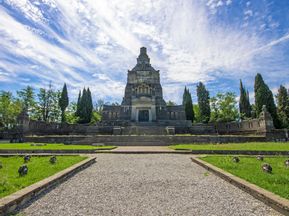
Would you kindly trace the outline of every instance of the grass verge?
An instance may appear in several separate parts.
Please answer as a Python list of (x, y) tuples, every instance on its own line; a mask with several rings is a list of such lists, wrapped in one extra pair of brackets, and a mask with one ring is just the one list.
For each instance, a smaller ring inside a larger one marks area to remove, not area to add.
[[(256, 157), (243, 156), (239, 157), (241, 162), (237, 163), (232, 162), (233, 156), (207, 156), (200, 159), (212, 164), (230, 173), (267, 190), (287, 199), (289, 199), (289, 168), (285, 168), (284, 162), (288, 157), (265, 157), (263, 161), (257, 160)], [(261, 167), (263, 163), (268, 163), (272, 166), (273, 170), (271, 174), (263, 172)]]
[(0, 143), (0, 150), (91, 150), (112, 149), (116, 147), (112, 146), (102, 146), (82, 145), (67, 145), (59, 143), (48, 144), (44, 144), (40, 146), (35, 146), (38, 144), (34, 143)]
[(235, 144), (237, 143), (219, 144), (185, 144), (173, 145), (169, 147), (176, 150), (239, 150), (260, 151), (289, 151), (289, 142), (252, 142), (248, 143), (241, 143)]
[(28, 186), (50, 176), (75, 164), (87, 158), (83, 156), (57, 156), (57, 162), (54, 164), (50, 164), (49, 159), (51, 158), (48, 156), (44, 156), (40, 157), (34, 156), (31, 157), (31, 161), (27, 163), (28, 169), (28, 174), (22, 177), (20, 177), (18, 173), (18, 169), (23, 163), (23, 157), (19, 156), (15, 156), (11, 157), (0, 157), (0, 161), (3, 167), (0, 170), (0, 198), (4, 197)]

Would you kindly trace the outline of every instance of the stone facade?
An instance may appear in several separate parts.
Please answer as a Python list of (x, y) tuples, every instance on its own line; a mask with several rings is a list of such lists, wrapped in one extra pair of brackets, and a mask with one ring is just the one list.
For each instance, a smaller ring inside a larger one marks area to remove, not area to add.
[[(288, 130), (284, 129), (275, 130), (271, 116), (264, 106), (263, 111), (258, 119), (249, 120), (238, 122), (224, 122), (205, 124), (194, 124), (190, 127), (183, 126), (186, 121), (180, 121), (170, 120), (162, 121), (157, 124), (134, 124), (124, 121), (112, 121), (118, 125), (105, 125), (104, 122), (100, 122), (95, 125), (87, 125), (60, 123), (48, 123), (40, 121), (36, 121), (30, 120), (24, 112), (18, 117), (18, 127), (13, 130), (0, 133), (0, 139), (6, 139), (10, 138), (15, 141), (38, 142), (63, 142), (73, 144), (83, 144), (100, 143), (126, 145), (166, 145), (176, 143), (214, 143), (259, 141), (288, 141)], [(169, 136), (163, 136), (168, 135), (182, 134), (183, 132), (187, 135)], [(195, 135), (196, 136), (188, 136), (188, 133)], [(125, 136), (127, 135), (140, 135), (138, 136)], [(221, 136), (223, 135), (236, 135), (234, 136)], [(180, 123), (172, 126), (173, 123)], [(203, 134), (198, 137), (197, 134)], [(32, 135), (40, 135), (38, 136), (30, 136)]]
[(160, 83), (160, 75), (159, 70), (155, 70), (150, 63), (150, 59), (147, 54), (146, 47), (141, 47), (136, 66), (133, 69), (128, 71), (127, 80), (124, 97), (120, 106), (113, 106), (105, 105), (103, 108), (103, 122), (115, 125), (123, 125), (124, 122), (129, 123), (140, 123), (144, 122), (160, 124), (165, 126), (166, 121), (167, 126), (182, 125), (185, 127), (190, 127), (191, 123), (186, 120), (184, 108), (182, 105), (178, 106), (167, 106), (163, 98), (162, 87)]

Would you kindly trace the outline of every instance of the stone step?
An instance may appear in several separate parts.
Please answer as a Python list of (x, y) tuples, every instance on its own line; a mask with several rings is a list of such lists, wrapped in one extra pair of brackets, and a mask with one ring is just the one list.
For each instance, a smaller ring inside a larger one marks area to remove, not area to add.
[(162, 146), (167, 145), (177, 144), (200, 143), (231, 143), (254, 142), (262, 142), (266, 141), (266, 137), (260, 136), (217, 136), (213, 135), (209, 136), (183, 136), (175, 135), (177, 136), (165, 135), (152, 135), (142, 136), (144, 135), (136, 136), (113, 136), (107, 135), (105, 136), (82, 136), (78, 137), (68, 136), (47, 136), (35, 137), (37, 136), (29, 137), (25, 137), (25, 142), (50, 143), (55, 143), (78, 144), (84, 144), (103, 143), (107, 145), (129, 145), (134, 146), (143, 145), (145, 146), (158, 145)]

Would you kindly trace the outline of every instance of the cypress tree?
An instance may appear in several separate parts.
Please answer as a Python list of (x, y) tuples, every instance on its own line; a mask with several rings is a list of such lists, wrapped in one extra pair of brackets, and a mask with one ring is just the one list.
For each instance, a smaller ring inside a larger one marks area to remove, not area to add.
[(84, 88), (82, 92), (82, 94), (80, 102), (79, 117), (79, 123), (86, 123), (86, 116), (87, 112), (86, 114), (87, 100), (87, 92), (85, 88)]
[(187, 93), (187, 89), (185, 85), (184, 93), (183, 94), (183, 98), (182, 105), (184, 106), (186, 102)]
[(77, 111), (76, 113), (79, 118), (79, 123), (90, 123), (92, 117), (93, 105), (92, 100), (91, 93), (89, 88), (87, 89), (84, 88), (82, 92), (82, 96), (80, 93), (79, 96), (77, 106)]
[(254, 90), (255, 92), (255, 104), (257, 117), (261, 113), (263, 105), (266, 105), (266, 107), (268, 111), (271, 115), (273, 119), (274, 125), (277, 128), (279, 128), (280, 124), (278, 119), (276, 106), (274, 100), (272, 91), (269, 88), (265, 83), (261, 75), (261, 74), (258, 73), (255, 78)]
[(210, 119), (210, 112), (211, 114), (210, 106), (210, 102), (209, 91), (206, 90), (205, 86), (202, 82), (198, 82), (200, 83), (197, 86), (197, 93), (199, 109), (200, 113), (200, 117), (202, 122), (207, 123)]
[(286, 128), (284, 127), (289, 127), (289, 96), (286, 88), (282, 85), (281, 84), (279, 90), (278, 88), (277, 101), (277, 111), (278, 117), (280, 121), (281, 127)]
[(242, 81), (240, 79), (240, 91), (239, 108), (241, 116), (241, 118), (246, 117), (248, 118), (251, 117), (251, 107), (249, 97), (249, 92), (247, 91), (246, 90), (243, 85)]
[(188, 89), (186, 89), (186, 86), (184, 91), (183, 98), (183, 105), (185, 109), (186, 118), (187, 120), (191, 120), (193, 123), (194, 117), (194, 113), (192, 100), (191, 95)]
[(80, 117), (80, 112), (81, 106), (80, 102), (81, 104), (81, 91), (79, 91), (79, 93), (77, 103), (76, 111), (75, 116)]
[(86, 118), (86, 123), (89, 123), (90, 122), (92, 117), (93, 105), (91, 93), (89, 87), (87, 90), (87, 100), (86, 104), (87, 102), (87, 106), (86, 113), (87, 111)]
[(61, 110), (61, 121), (64, 122), (65, 122), (65, 110), (67, 107), (69, 103), (68, 92), (67, 93), (67, 88), (66, 84), (64, 84), (61, 95), (59, 99), (59, 106)]

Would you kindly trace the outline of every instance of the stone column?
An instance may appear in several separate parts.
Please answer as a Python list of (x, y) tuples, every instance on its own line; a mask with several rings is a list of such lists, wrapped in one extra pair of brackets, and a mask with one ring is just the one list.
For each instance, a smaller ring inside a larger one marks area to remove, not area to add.
[(27, 115), (27, 110), (24, 108), (17, 118), (17, 131), (19, 138), (19, 142), (23, 141), (24, 136), (29, 133), (29, 123), (30, 121), (28, 113)]

